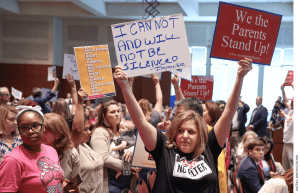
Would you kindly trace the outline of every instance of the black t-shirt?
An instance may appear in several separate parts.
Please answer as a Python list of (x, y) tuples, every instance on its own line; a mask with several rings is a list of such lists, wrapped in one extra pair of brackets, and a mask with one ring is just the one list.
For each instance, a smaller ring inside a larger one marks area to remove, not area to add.
[(208, 142), (205, 148), (205, 150), (200, 156), (199, 161), (193, 161), (192, 158), (193, 153), (189, 154), (185, 154), (174, 148), (167, 148), (166, 145), (167, 137), (161, 131), (157, 131), (157, 140), (156, 149), (149, 153), (153, 156), (156, 164), (157, 173), (155, 183), (153, 188), (153, 192), (182, 193), (219, 193), (218, 169), (217, 167), (218, 163), (217, 161), (218, 157), (222, 150), (222, 149), (219, 145), (214, 132), (213, 128), (208, 135)]

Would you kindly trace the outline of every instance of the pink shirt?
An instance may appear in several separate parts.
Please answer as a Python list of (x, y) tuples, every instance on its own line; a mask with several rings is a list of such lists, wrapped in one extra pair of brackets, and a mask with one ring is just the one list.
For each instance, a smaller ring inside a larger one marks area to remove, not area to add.
[(97, 117), (93, 118), (95, 119), (90, 119), (89, 124), (90, 127), (92, 125), (96, 122), (97, 118)]
[(63, 193), (62, 183), (64, 179), (63, 172), (59, 164), (59, 161), (57, 153), (55, 149), (49, 146), (42, 144), (43, 152), (33, 152), (28, 150), (22, 145), (17, 147), (4, 158), (0, 165), (0, 192), (15, 192), (19, 191), (22, 193)]

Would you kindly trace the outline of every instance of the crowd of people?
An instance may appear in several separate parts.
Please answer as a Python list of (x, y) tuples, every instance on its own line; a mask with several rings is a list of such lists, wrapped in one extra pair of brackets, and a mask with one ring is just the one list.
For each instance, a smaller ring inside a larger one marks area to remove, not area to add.
[[(285, 85), (281, 86), (282, 98), (276, 101), (272, 113), (271, 119), (267, 121), (268, 111), (262, 104), (263, 99), (260, 95), (256, 99), (257, 108), (253, 110), (249, 125), (245, 126), (250, 108), (240, 96), (242, 86), (244, 78), (252, 68), (252, 59), (244, 58), (238, 62), (239, 66), (234, 86), (227, 101), (200, 101), (197, 97), (185, 98), (179, 86), (179, 77), (174, 74), (171, 80), (176, 96), (176, 102), (173, 108), (167, 106), (163, 107), (163, 98), (159, 78), (155, 75), (151, 76), (155, 89), (156, 102), (153, 106), (147, 99), (140, 99), (138, 102), (132, 92), (134, 77), (128, 78), (120, 65), (115, 67), (114, 78), (121, 88), (125, 104), (112, 100), (96, 106), (89, 101), (83, 100), (89, 96), (84, 87), (77, 90), (74, 78), (70, 75), (66, 76), (70, 89), (67, 98), (59, 98), (52, 104), (48, 102), (54, 97), (59, 84), (59, 79), (55, 79), (53, 88), (43, 98), (41, 88), (33, 88), (33, 100), (25, 99), (11, 101), (9, 89), (5, 87), (0, 87), (0, 192), (27, 192), (33, 193), (50, 192), (48, 193), (64, 192), (64, 187), (73, 179), (80, 175), (82, 182), (79, 186), (73, 186), (69, 192), (96, 193), (120, 193), (126, 189), (135, 192), (138, 179), (146, 181), (149, 169), (157, 174), (154, 185), (148, 192), (187, 192), (228, 193), (233, 182), (228, 178), (230, 172), (234, 171), (244, 193), (259, 193), (293, 192), (293, 98), (290, 102), (285, 93)], [(132, 160), (137, 136), (137, 131), (145, 146), (145, 150), (150, 153), (156, 164), (156, 169), (130, 167), (130, 172), (124, 169), (124, 165)], [(275, 160), (273, 153), (274, 143), (272, 137), (269, 133), (283, 127), (283, 144), (282, 163)]]

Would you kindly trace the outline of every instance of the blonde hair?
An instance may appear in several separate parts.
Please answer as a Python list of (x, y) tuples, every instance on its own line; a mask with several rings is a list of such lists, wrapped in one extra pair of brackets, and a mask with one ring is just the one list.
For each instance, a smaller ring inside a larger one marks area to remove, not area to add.
[[(10, 112), (16, 113), (17, 115), (18, 111), (16, 109), (10, 106), (4, 105), (0, 105), (0, 135), (4, 134), (6, 129), (6, 120), (7, 116), (9, 113)], [(15, 130), (10, 134), (14, 135), (18, 134), (18, 129)]]
[(60, 98), (56, 100), (53, 105), (52, 112), (53, 113), (59, 114), (60, 115), (66, 119), (70, 118), (71, 116), (71, 115), (68, 103), (62, 98)]
[(45, 120), (44, 125), (46, 130), (48, 130), (55, 135), (60, 137), (53, 142), (52, 146), (57, 152), (61, 160), (63, 157), (63, 153), (64, 149), (68, 148), (69, 149), (73, 148), (73, 146), (72, 142), (70, 138), (70, 133), (68, 124), (62, 116), (55, 113), (48, 113), (44, 115)]
[(150, 102), (146, 99), (140, 99), (138, 102), (139, 105), (142, 110), (145, 117), (148, 122), (150, 121), (152, 113), (152, 108), (151, 110)]
[(173, 147), (177, 148), (176, 139), (176, 135), (178, 131), (179, 128), (184, 121), (193, 120), (194, 120), (195, 124), (196, 124), (198, 139), (199, 140), (194, 152), (193, 158), (197, 158), (201, 155), (200, 154), (204, 152), (208, 139), (208, 129), (207, 125), (201, 117), (196, 113), (194, 111), (188, 110), (176, 116), (174, 120), (172, 122), (169, 129), (166, 134), (169, 138), (166, 142), (166, 146), (169, 148)]
[(247, 137), (250, 135), (252, 135), (255, 139), (259, 136), (253, 131), (246, 131), (243, 136), (242, 141), (243, 146), (246, 142)]

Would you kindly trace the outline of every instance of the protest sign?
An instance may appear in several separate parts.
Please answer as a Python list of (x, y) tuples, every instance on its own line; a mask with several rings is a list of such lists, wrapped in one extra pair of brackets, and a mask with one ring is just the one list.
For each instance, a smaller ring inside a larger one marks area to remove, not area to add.
[[(151, 168), (156, 168), (156, 165), (154, 160), (152, 156), (145, 150), (145, 146), (138, 132), (137, 131), (137, 136), (136, 140), (135, 147), (132, 159), (131, 165), (134, 167)], [(165, 135), (165, 132), (157, 130), (159, 131), (157, 132), (163, 132)]]
[(181, 89), (185, 98), (197, 97), (200, 100), (212, 100), (213, 88), (213, 76), (192, 76), (192, 81), (190, 81), (183, 79), (181, 81)]
[(116, 96), (115, 92), (114, 81), (113, 79), (111, 65), (109, 56), (108, 45), (100, 45), (98, 46), (92, 46), (76, 47), (74, 48), (75, 52), (78, 69), (80, 79), (81, 87), (86, 89), (86, 90), (89, 95), (89, 99), (101, 98), (103, 97)]
[(191, 72), (192, 68), (190, 67), (181, 69), (170, 70), (170, 72), (171, 72), (178, 75), (180, 77), (190, 81), (192, 80), (192, 76)]
[(233, 60), (239, 60), (245, 57), (250, 58), (255, 63), (267, 65), (270, 65), (277, 39), (281, 22), (281, 15), (264, 11), (227, 3), (220, 2), (217, 20), (215, 28), (214, 37), (210, 57)]
[[(42, 98), (45, 98), (47, 94), (47, 92), (48, 92), (53, 89), (43, 88), (44, 87), (41, 88), (42, 92)], [(57, 100), (59, 91), (55, 91), (57, 92), (55, 94), (57, 95), (53, 97), (49, 102), (55, 102)]]
[(12, 92), (11, 92), (13, 97), (20, 100), (22, 99), (22, 92), (12, 87)]
[(286, 78), (284, 84), (284, 86), (292, 86), (294, 81), (294, 75), (293, 77), (294, 73), (292, 70), (289, 70)]
[(140, 20), (118, 24), (114, 24), (111, 26), (114, 40), (114, 42), (118, 64), (122, 66), (124, 71), (126, 71), (128, 77), (137, 76), (183, 68), (190, 67), (192, 66), (187, 39), (186, 31), (182, 14), (174, 15), (144, 20)]
[(79, 80), (78, 68), (77, 67), (76, 59), (75, 55), (71, 54), (64, 54), (64, 59), (63, 70), (63, 74), (62, 79), (66, 79), (66, 75), (69, 74), (73, 75), (74, 79), (75, 80)]
[(52, 67), (48, 67), (48, 75), (47, 80), (50, 81), (55, 81), (56, 77), (56, 66), (50, 66)]

